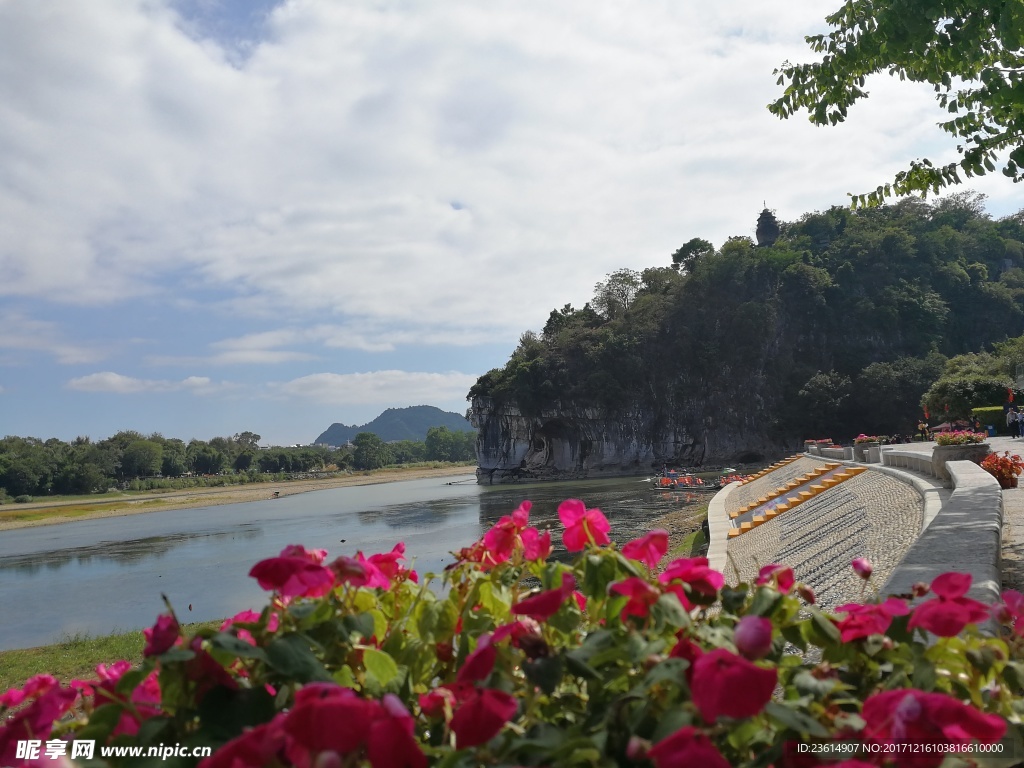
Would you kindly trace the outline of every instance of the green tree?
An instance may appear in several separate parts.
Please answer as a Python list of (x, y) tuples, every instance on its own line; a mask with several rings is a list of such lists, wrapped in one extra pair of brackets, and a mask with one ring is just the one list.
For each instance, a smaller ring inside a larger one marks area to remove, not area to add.
[(607, 318), (613, 318), (621, 315), (630, 308), (642, 285), (642, 279), (639, 273), (631, 269), (620, 269), (608, 274), (604, 280), (597, 283), (594, 290), (593, 306), (596, 311)]
[(393, 462), (393, 457), (388, 445), (383, 442), (380, 437), (373, 433), (363, 432), (356, 435), (353, 441), (354, 446), (353, 463), (357, 469), (366, 470), (381, 468)]
[(909, 168), (872, 192), (853, 196), (855, 204), (874, 206), (890, 195), (935, 192), (962, 179), (995, 171), (1000, 161), (1003, 174), (1017, 182), (1024, 179), (1024, 18), (1024, 2), (1016, 0), (847, 0), (841, 9), (825, 18), (832, 31), (805, 38), (813, 52), (822, 56), (820, 61), (804, 64), (784, 63), (777, 71), (780, 85), (787, 84), (783, 95), (768, 106), (770, 111), (783, 119), (805, 109), (811, 122), (822, 126), (845, 121), (850, 106), (867, 95), (866, 78), (881, 72), (933, 86), (939, 106), (947, 116), (938, 126), (956, 139), (961, 161), (938, 167), (926, 159), (910, 161)]
[(673, 267), (677, 270), (686, 273), (690, 272), (694, 264), (700, 259), (706, 256), (713, 254), (715, 250), (713, 244), (706, 240), (699, 238), (692, 238), (677, 250), (672, 256)]
[(142, 477), (154, 475), (160, 472), (162, 460), (162, 446), (157, 442), (150, 440), (138, 440), (129, 444), (122, 453), (120, 467), (121, 476), (125, 478), (130, 477)]

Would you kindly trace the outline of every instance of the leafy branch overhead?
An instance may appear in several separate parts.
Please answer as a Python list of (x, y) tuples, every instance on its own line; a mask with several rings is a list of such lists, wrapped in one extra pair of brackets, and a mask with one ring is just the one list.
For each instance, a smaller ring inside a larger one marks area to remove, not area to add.
[(932, 84), (938, 104), (949, 115), (937, 125), (958, 140), (959, 162), (936, 166), (927, 159), (914, 160), (890, 182), (872, 192), (853, 196), (854, 206), (872, 206), (893, 195), (935, 193), (968, 177), (985, 175), (997, 169), (1017, 183), (1024, 175), (1024, 0), (848, 0), (840, 10), (825, 19), (834, 31), (805, 38), (813, 51), (823, 56), (820, 61), (807, 64), (784, 63), (776, 72), (779, 85), (786, 85), (784, 94), (767, 108), (782, 119), (805, 109), (812, 124), (834, 125), (845, 120), (850, 106), (869, 95), (865, 88), (866, 77), (884, 71), (901, 79)]

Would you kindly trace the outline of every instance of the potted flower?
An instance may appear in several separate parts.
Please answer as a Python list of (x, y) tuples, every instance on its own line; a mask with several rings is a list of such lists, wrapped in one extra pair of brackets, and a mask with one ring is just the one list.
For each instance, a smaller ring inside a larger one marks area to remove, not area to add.
[(981, 433), (965, 430), (958, 430), (938, 434), (935, 439), (937, 444), (932, 453), (933, 474), (938, 478), (944, 481), (950, 481), (950, 476), (945, 466), (948, 461), (969, 460), (977, 463), (990, 453), (989, 445), (983, 441), (988, 437), (985, 433)]
[(980, 465), (997, 479), (1002, 489), (1016, 488), (1018, 484), (1018, 478), (1024, 471), (1024, 462), (1019, 455), (1005, 451), (1001, 454), (997, 453), (991, 453), (982, 460)]
[(868, 449), (872, 447), (877, 447), (881, 445), (881, 437), (874, 435), (867, 435), (861, 432), (854, 440), (854, 455), (856, 460), (862, 462), (867, 460)]

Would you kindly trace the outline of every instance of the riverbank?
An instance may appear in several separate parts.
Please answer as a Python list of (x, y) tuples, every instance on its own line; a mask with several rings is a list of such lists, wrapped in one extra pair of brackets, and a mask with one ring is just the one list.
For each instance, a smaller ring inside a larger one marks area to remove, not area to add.
[(25, 504), (13, 504), (0, 507), (0, 531), (81, 520), (138, 514), (147, 512), (223, 505), (266, 500), (314, 491), (345, 487), (434, 478), (452, 477), (473, 474), (475, 468), (470, 465), (447, 465), (438, 467), (392, 468), (334, 476), (320, 479), (297, 480), (131, 494), (125, 494), (123, 498), (105, 498), (92, 501), (89, 497), (56, 502), (36, 501)]

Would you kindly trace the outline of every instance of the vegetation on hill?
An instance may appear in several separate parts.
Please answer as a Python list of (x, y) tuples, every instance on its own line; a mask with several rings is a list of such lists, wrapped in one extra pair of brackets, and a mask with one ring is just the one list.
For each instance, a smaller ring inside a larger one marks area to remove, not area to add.
[(444, 427), (453, 432), (471, 431), (472, 427), (463, 415), (445, 411), (432, 406), (414, 406), (403, 408), (389, 408), (372, 421), (361, 426), (348, 426), (338, 423), (333, 424), (314, 440), (314, 444), (321, 445), (342, 446), (353, 440), (357, 434), (364, 432), (373, 433), (386, 442), (397, 441), (415, 441), (422, 442), (426, 440), (428, 430), (433, 427)]
[[(929, 388), (975, 354), (998, 387), (970, 406), (1001, 404), (1017, 363), (1024, 362), (1024, 342), (995, 346), (1024, 333), (1024, 212), (995, 221), (985, 213), (980, 194), (959, 193), (928, 203), (912, 197), (892, 205), (858, 211), (836, 207), (772, 227), (759, 223), (759, 247), (746, 237), (732, 237), (717, 249), (697, 237), (682, 246), (664, 266), (614, 272), (597, 285), (594, 300), (578, 310), (568, 305), (552, 312), (541, 333), (526, 332), (506, 365), (482, 375), (468, 395), (516, 405), (528, 415), (571, 407), (596, 408), (610, 415), (643, 411), (653, 425), (673, 421), (694, 434), (721, 427), (755, 431), (778, 440), (836, 434), (912, 432)], [(968, 403), (947, 401), (932, 391), (931, 404), (958, 410)]]

